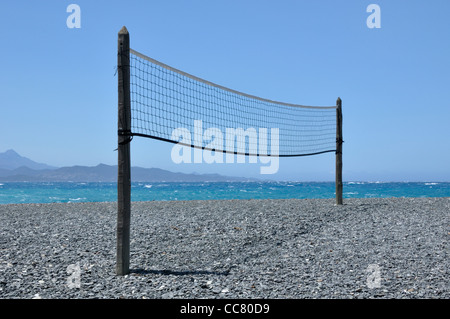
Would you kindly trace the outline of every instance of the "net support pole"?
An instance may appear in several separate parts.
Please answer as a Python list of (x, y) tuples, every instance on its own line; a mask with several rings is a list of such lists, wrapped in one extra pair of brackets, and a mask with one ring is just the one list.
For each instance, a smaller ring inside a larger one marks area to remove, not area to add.
[(336, 118), (337, 122), (336, 129), (336, 171), (335, 175), (336, 179), (336, 205), (343, 205), (343, 192), (342, 171), (342, 165), (343, 167), (342, 158), (342, 146), (343, 142), (342, 125), (343, 122), (342, 117), (342, 102), (340, 98), (337, 99)]
[(130, 161), (130, 140), (131, 118), (130, 87), (130, 59), (129, 34), (125, 26), (118, 33), (118, 64), (117, 68), (118, 76), (118, 179), (117, 183), (118, 197), (118, 203), (117, 207), (118, 211), (117, 220), (117, 246), (116, 275), (125, 275), (129, 273), (130, 237), (131, 190)]

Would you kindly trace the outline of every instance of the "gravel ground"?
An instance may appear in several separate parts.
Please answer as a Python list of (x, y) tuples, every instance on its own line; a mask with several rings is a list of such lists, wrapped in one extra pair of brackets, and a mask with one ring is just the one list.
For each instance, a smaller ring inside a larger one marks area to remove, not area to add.
[(448, 243), (450, 232), (450, 198), (395, 198), (389, 199), (346, 199), (344, 206), (335, 206), (333, 200), (252, 200), (153, 202), (137, 202), (132, 204), (131, 237), (131, 273), (126, 276), (115, 276), (115, 255), (116, 203), (88, 203), (0, 205), (0, 298), (240, 298), (297, 298), (450, 298)]

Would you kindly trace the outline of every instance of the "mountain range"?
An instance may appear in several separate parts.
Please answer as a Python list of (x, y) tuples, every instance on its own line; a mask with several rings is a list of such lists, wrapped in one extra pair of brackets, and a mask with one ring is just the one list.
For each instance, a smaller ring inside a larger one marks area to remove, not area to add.
[[(59, 168), (36, 162), (28, 158), (22, 156), (13, 150), (9, 150), (0, 154), (0, 182), (24, 182), (22, 181), (34, 182), (117, 182), (117, 166), (102, 164), (93, 167), (85, 166), (79, 166), (63, 167)], [(193, 174), (177, 173), (157, 168), (153, 168), (131, 167), (131, 178), (133, 182), (202, 182), (209, 181), (214, 182), (237, 181), (248, 181), (248, 178), (244, 178), (224, 176), (217, 174)]]

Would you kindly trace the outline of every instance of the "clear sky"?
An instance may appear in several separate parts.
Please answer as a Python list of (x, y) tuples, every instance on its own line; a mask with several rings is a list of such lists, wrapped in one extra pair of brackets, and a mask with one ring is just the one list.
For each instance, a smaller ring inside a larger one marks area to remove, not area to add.
[[(167, 64), (210, 81), (247, 93), (274, 100), (307, 105), (334, 105), (338, 96), (343, 100), (344, 128), (344, 180), (395, 181), (450, 181), (450, 0), (419, 1), (415, 0), (333, 0), (299, 1), (207, 0), (121, 1), (53, 0), (37, 1), (5, 0), (0, 2), (1, 46), (1, 76), (0, 153), (12, 148), (23, 156), (55, 166), (117, 164), (117, 81), (115, 71), (117, 56), (117, 33), (124, 24), (130, 32), (132, 48)], [(237, 176), (259, 177), (260, 164), (174, 164), (170, 156), (172, 144), (136, 137), (131, 144), (132, 166), (155, 167), (182, 172), (215, 173)], [(299, 180), (334, 180), (334, 153), (328, 153), (317, 156), (281, 159), (278, 173), (263, 178)], [(79, 5), (81, 12), (81, 28), (68, 28), (66, 21), (70, 14), (66, 10), (71, 3)], [(371, 13), (366, 11), (369, 4), (378, 4), (381, 10), (381, 28), (368, 28), (366, 21)]]

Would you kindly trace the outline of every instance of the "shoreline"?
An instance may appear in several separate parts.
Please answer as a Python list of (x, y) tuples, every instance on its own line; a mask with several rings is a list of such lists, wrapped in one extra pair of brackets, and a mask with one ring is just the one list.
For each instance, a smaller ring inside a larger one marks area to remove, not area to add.
[[(331, 201), (336, 202), (334, 196), (329, 198), (266, 198), (262, 199), (258, 198), (224, 199), (210, 199), (174, 200), (170, 199), (166, 200), (141, 200), (131, 201), (131, 205), (143, 203), (180, 203), (187, 202), (185, 203), (194, 202), (218, 202), (241, 201), (286, 201), (295, 200), (302, 201), (307, 200), (316, 201), (314, 200), (323, 201)], [(79, 201), (57, 202), (46, 202), (24, 203), (12, 203), (0, 204), (0, 208), (10, 206), (24, 206), (31, 205), (29, 206), (40, 205), (61, 205), (84, 204), (117, 204), (117, 200), (113, 201)], [(346, 206), (346, 201), (361, 200), (386, 200), (409, 199), (413, 200), (418, 199), (418, 200), (429, 199), (450, 199), (450, 196), (436, 196), (426, 197), (404, 196), (399, 196), (397, 197), (394, 196), (390, 197), (359, 197), (343, 198), (343, 206)]]
[(44, 298), (55, 299), (78, 298), (188, 299), (207, 298), (233, 299), (376, 298), (431, 298), (446, 299), (450, 297), (448, 245), (450, 218), (450, 197), (431, 198), (378, 198), (344, 199), (344, 205), (336, 206), (333, 199), (271, 199), (166, 201), (132, 202), (130, 275), (115, 276), (116, 202), (25, 204), (0, 204), (0, 298)]

